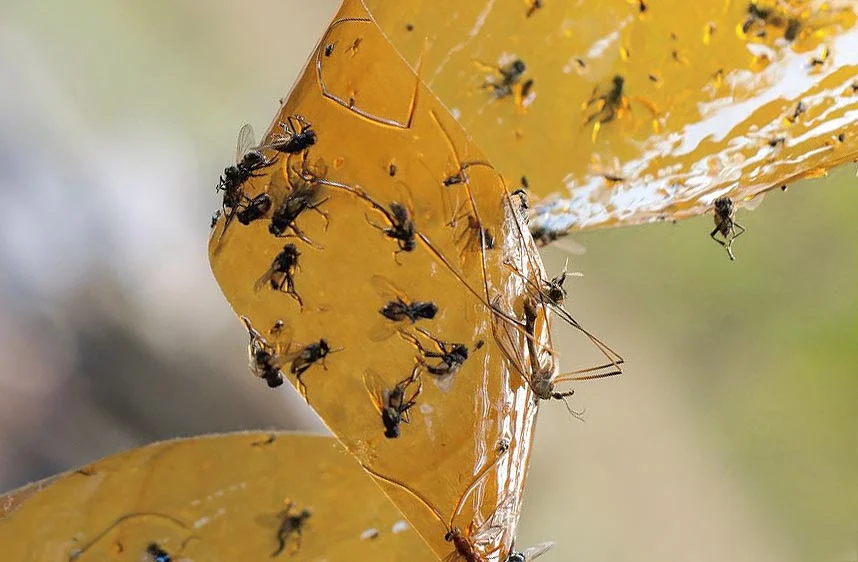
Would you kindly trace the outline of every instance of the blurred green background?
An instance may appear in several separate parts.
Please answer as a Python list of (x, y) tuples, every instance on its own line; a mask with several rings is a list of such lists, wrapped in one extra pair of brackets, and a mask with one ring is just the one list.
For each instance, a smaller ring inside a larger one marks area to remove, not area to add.
[[(5, 208), (0, 234), (0, 489), (8, 489), (117, 451), (172, 436), (259, 427), (323, 429), (290, 388), (272, 391), (248, 375), (245, 363), (246, 333), (230, 311), (209, 271), (205, 249), (210, 215), (219, 204), (213, 185), (232, 157), (238, 128), (247, 121), (264, 130), (338, 5), (338, 0), (255, 0), (243, 3), (83, 1), (0, 3), (0, 182)], [(749, 232), (735, 243), (736, 263), (708, 238), (711, 216), (686, 222), (585, 233), (575, 238), (588, 249), (569, 264), (585, 277), (571, 279), (569, 307), (579, 320), (628, 358), (625, 377), (577, 385), (574, 406), (587, 409), (585, 424), (571, 418), (561, 404), (543, 404), (518, 544), (554, 539), (560, 543), (544, 560), (616, 561), (719, 561), (858, 560), (858, 291), (857, 220), (858, 184), (852, 167), (771, 194), (758, 210), (737, 216)], [(567, 368), (587, 364), (592, 353), (577, 334), (559, 327), (557, 339)], [(549, 272), (559, 271), (568, 256), (560, 248), (545, 251)]]

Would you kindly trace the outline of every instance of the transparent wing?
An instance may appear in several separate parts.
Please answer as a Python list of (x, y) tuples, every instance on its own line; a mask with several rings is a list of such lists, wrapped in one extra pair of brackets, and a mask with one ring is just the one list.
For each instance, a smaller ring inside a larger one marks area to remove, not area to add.
[(375, 291), (384, 301), (379, 308), (388, 302), (394, 301), (398, 298), (409, 304), (410, 301), (403, 291), (398, 287), (389, 279), (380, 275), (373, 275), (370, 279), (370, 283)]
[(374, 406), (380, 415), (385, 405), (385, 395), (387, 391), (387, 385), (380, 375), (371, 369), (366, 369), (363, 376), (365, 385)]
[(258, 292), (264, 288), (272, 279), (275, 274), (278, 273), (276, 265), (272, 265), (254, 284), (254, 290)]
[(530, 547), (521, 552), (524, 556), (525, 562), (530, 562), (541, 556), (543, 554), (553, 548), (555, 543), (552, 541), (548, 541)]
[(244, 124), (240, 129), (237, 140), (236, 153), (236, 162), (240, 162), (244, 156), (255, 144), (255, 133), (252, 126), (249, 124)]
[[(373, 275), (370, 279), (371, 285), (380, 298), (377, 304), (376, 310), (380, 310), (390, 302), (394, 302), (399, 299), (406, 303), (410, 302), (404, 293), (389, 279), (380, 275)], [(379, 313), (369, 330), (369, 338), (373, 341), (378, 342), (383, 341), (391, 337), (398, 329), (400, 323), (385, 317)]]

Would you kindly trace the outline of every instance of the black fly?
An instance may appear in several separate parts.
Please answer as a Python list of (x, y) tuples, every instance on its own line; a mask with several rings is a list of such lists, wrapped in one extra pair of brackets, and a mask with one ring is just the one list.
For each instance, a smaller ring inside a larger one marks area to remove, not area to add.
[(266, 193), (262, 193), (247, 202), (244, 208), (235, 215), (239, 222), (244, 225), (248, 225), (253, 221), (263, 217), (270, 209), (272, 205), (270, 196)]
[(292, 555), (300, 551), (303, 529), (307, 521), (311, 516), (311, 512), (307, 509), (301, 510), (298, 514), (294, 515), (290, 513), (294, 502), (290, 501), (285, 509), (278, 514), (279, 524), (276, 535), (278, 546), (269, 557), (275, 558), (285, 550), (286, 544), (292, 535), (296, 535), (295, 548)]
[(416, 245), (415, 240), (415, 226), (409, 210), (402, 204), (393, 201), (390, 205), (390, 213), (385, 214), (391, 224), (389, 228), (380, 228), (389, 238), (396, 240), (399, 247), (399, 251), (404, 251), (409, 252), (413, 251)]
[(319, 208), (328, 198), (321, 198), (321, 186), (318, 179), (306, 166), (306, 152), (302, 169), (298, 170), (290, 168), (289, 172), (290, 176), (289, 182), (293, 186), (293, 190), (287, 194), (273, 215), (269, 227), (269, 233), (279, 237), (289, 236), (288, 231), (292, 232), (297, 237), (307, 243), (316, 246), (297, 226), (295, 222), (304, 211), (311, 210), (319, 214), (328, 222), (327, 214)]
[[(368, 369), (364, 375), (364, 381), (373, 403), (381, 416), (384, 429), (384, 435), (388, 438), (397, 438), (400, 434), (400, 423), (409, 423), (410, 419), (408, 412), (416, 403), (416, 398), (421, 394), (423, 386), (420, 376), (420, 365), (417, 364), (409, 376), (395, 384), (394, 388), (389, 388), (377, 373)], [(418, 386), (409, 398), (405, 398), (409, 388), (416, 383)]]
[(298, 302), (301, 308), (303, 308), (303, 300), (295, 289), (294, 276), (299, 266), (298, 261), (299, 256), (301, 255), (294, 244), (286, 244), (278, 255), (275, 257), (271, 266), (257, 281), (254, 286), (254, 290), (259, 291), (268, 283), (272, 289), (282, 291), (291, 296)]
[(302, 347), (292, 355), (292, 359), (290, 369), (291, 374), (295, 375), (302, 395), (308, 402), (307, 395), (308, 397), (307, 389), (302, 379), (303, 374), (315, 363), (319, 362), (326, 371), (327, 369), (325, 359), (329, 354), (342, 350), (340, 349), (332, 349), (329, 345), (326, 339), (323, 338), (315, 342)]
[(248, 179), (262, 175), (254, 173), (273, 164), (277, 158), (268, 159), (258, 150), (250, 150), (255, 142), (253, 129), (250, 124), (245, 124), (239, 132), (236, 153), (236, 163), (224, 169), (223, 174), (220, 178), (216, 189), (223, 192), (222, 206), (226, 219), (221, 237), (226, 230), (233, 217), (247, 198), (241, 187)]
[(283, 374), (280, 368), (280, 360), (275, 349), (252, 325), (250, 321), (247, 317), (242, 316), (241, 318), (247, 329), (250, 337), (250, 341), (248, 345), (248, 355), (251, 372), (257, 377), (265, 380), (270, 388), (275, 388), (281, 386), (284, 382)]
[(285, 122), (281, 122), (280, 125), (284, 131), (282, 135), (274, 138), (270, 144), (266, 145), (266, 148), (270, 148), (283, 153), (292, 154), (298, 153), (308, 148), (316, 143), (317, 138), (312, 126), (305, 118), (300, 115), (295, 114), (287, 117)]
[[(433, 342), (437, 348), (437, 351), (426, 349), (417, 337), (404, 330), (400, 332), (401, 336), (415, 346), (421, 354), (425, 366), (428, 372), (437, 376), (453, 375), (457, 373), (469, 356), (469, 351), (466, 344), (446, 342), (435, 337), (425, 330), (417, 327), (418, 331)], [(426, 363), (425, 359), (438, 359), (438, 363), (433, 365)]]
[[(744, 233), (746, 229), (734, 221), (735, 211), (733, 201), (727, 196), (716, 199), (714, 203), (714, 217), (715, 227), (710, 234), (711, 238), (721, 245), (725, 247), (731, 260), (736, 260), (732, 250), (732, 244), (734, 240)], [(724, 239), (723, 241), (715, 237), (719, 232)]]
[(373, 275), (370, 280), (376, 292), (385, 299), (390, 299), (378, 312), (390, 321), (397, 322), (408, 320), (413, 325), (420, 319), (432, 320), (438, 312), (438, 306), (433, 301), (412, 301), (397, 287), (388, 279), (379, 275)]

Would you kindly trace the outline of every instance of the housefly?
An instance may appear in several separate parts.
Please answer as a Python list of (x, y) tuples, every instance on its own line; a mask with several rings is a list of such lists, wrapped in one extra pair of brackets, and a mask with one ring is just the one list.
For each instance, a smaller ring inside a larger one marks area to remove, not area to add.
[[(420, 364), (417, 363), (409, 376), (396, 383), (392, 388), (373, 370), (367, 369), (364, 374), (364, 382), (373, 403), (381, 417), (384, 430), (384, 436), (390, 439), (400, 437), (400, 423), (410, 423), (409, 410), (416, 405), (416, 399), (422, 393), (423, 385), (420, 375)], [(416, 384), (416, 388), (407, 396), (411, 387)]]

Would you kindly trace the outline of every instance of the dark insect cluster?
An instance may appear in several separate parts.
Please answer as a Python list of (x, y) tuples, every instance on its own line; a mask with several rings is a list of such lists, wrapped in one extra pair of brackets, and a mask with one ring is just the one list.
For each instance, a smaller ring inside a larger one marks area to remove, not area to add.
[(795, 41), (799, 36), (802, 30), (802, 23), (797, 17), (789, 13), (786, 7), (779, 2), (762, 5), (756, 0), (752, 0), (748, 5), (745, 19), (741, 27), (743, 34), (762, 39), (766, 38), (771, 30), (777, 30), (782, 31), (784, 39), (789, 42)]
[(272, 165), (277, 158), (266, 159), (262, 152), (251, 148), (255, 142), (253, 128), (247, 123), (240, 130), (237, 143), (236, 158), (236, 163), (225, 168), (219, 180), (216, 190), (223, 193), (222, 202), (222, 209), (226, 219), (222, 236), (234, 216), (241, 211), (250, 200), (244, 193), (242, 189), (243, 184), (251, 178), (261, 176), (257, 172)]

